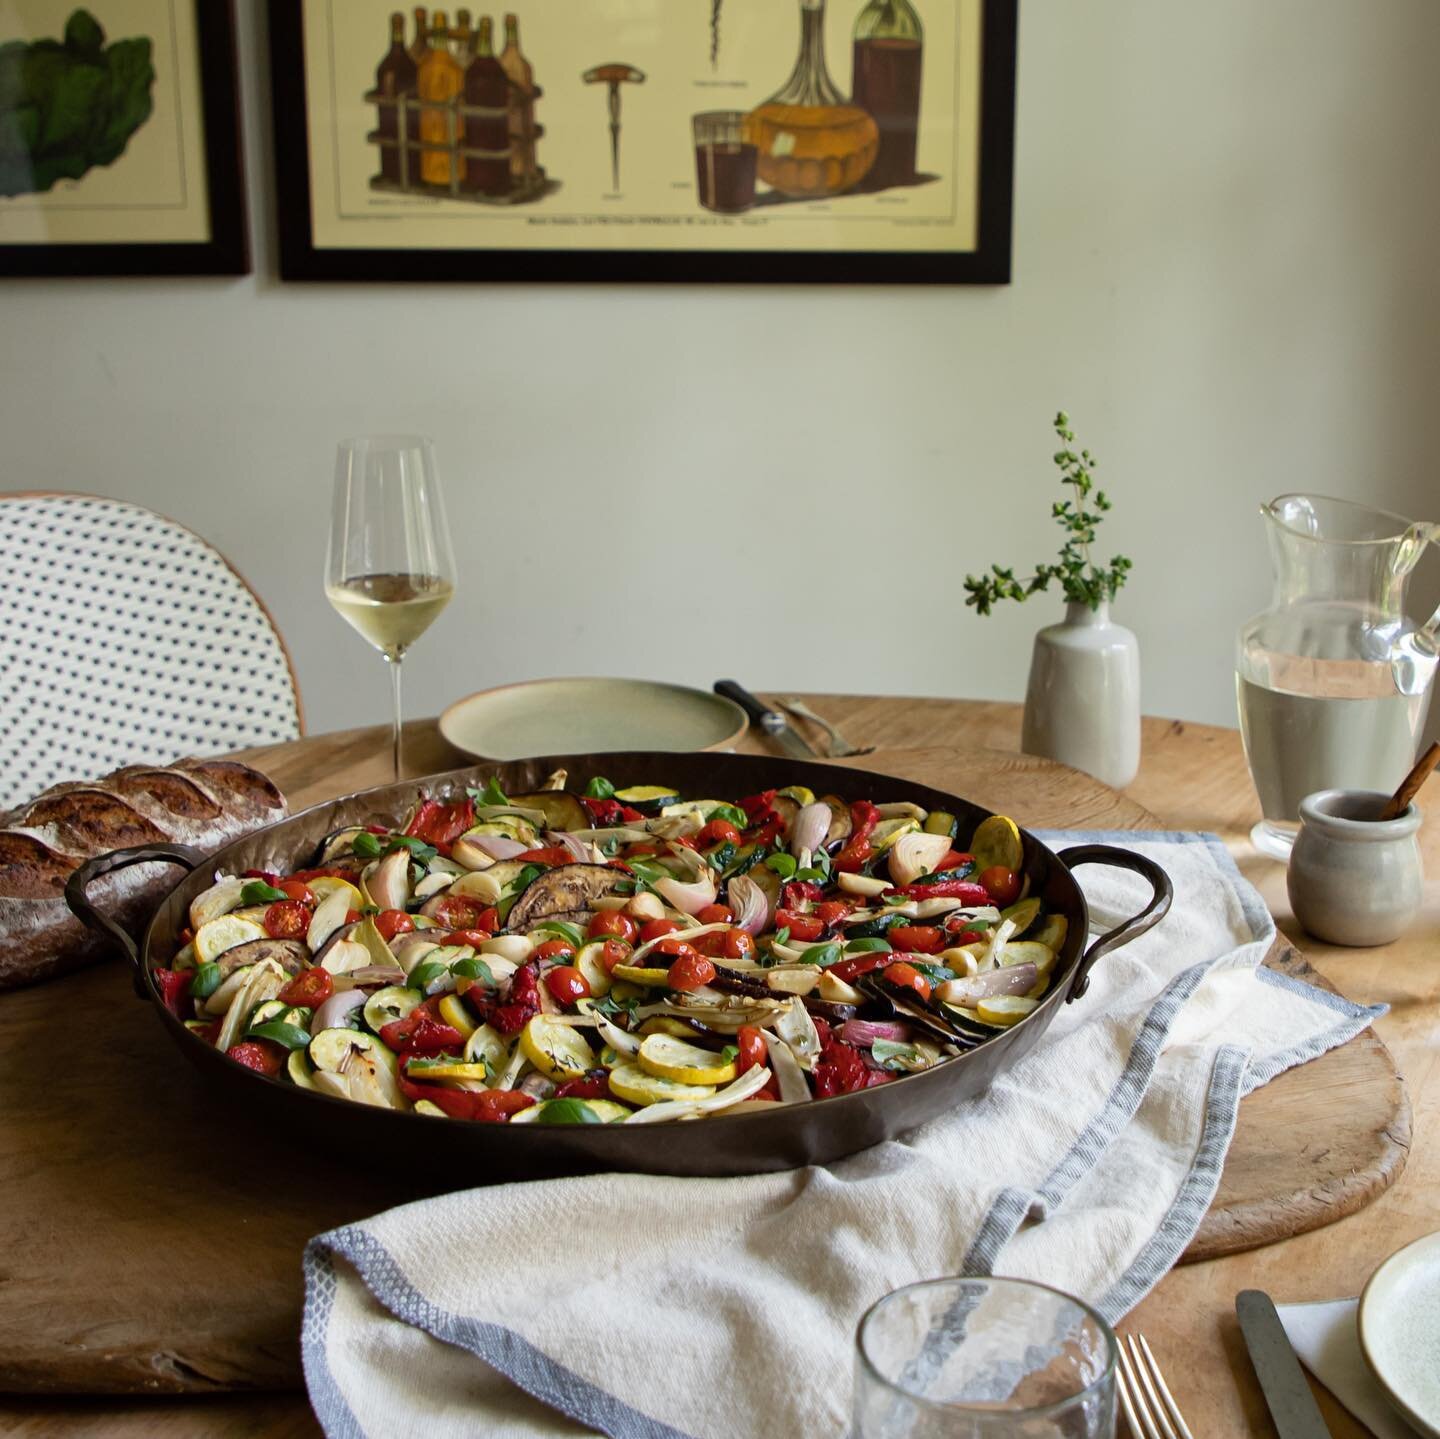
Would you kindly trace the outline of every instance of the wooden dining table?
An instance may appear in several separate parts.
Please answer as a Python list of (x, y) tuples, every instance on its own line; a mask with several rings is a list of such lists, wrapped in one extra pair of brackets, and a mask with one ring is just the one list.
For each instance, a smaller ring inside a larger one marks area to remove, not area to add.
[[(1410, 1240), (1440, 1228), (1440, 1161), (1424, 1141), (1440, 1107), (1440, 1027), (1435, 1024), (1440, 986), (1440, 886), (1428, 886), (1423, 911), (1405, 938), (1372, 950), (1341, 949), (1321, 944), (1299, 930), (1286, 897), (1284, 866), (1257, 853), (1247, 837), (1260, 812), (1236, 730), (1156, 718), (1144, 720), (1141, 772), (1120, 794), (1019, 753), (1020, 709), (1011, 703), (808, 694), (806, 702), (838, 726), (853, 744), (879, 746), (875, 759), (853, 761), (938, 784), (949, 773), (962, 793), (965, 775), (978, 772), (1021, 801), (1013, 806), (1020, 823), (1055, 824), (1053, 817), (1030, 821), (1023, 796), (1050, 817), (1063, 799), (1076, 825), (1088, 828), (1163, 828), (1218, 832), (1270, 908), (1283, 932), (1319, 975), (1352, 1000), (1391, 1006), (1374, 1027), (1385, 1048), (1369, 1040), (1376, 1087), (1394, 1080), (1390, 1055), (1404, 1078), (1409, 1104), (1376, 1096), (1377, 1111), (1395, 1116), (1376, 1141), (1380, 1179), (1348, 1185), (1347, 1164), (1329, 1153), (1324, 1090), (1345, 1078), (1339, 1065), (1317, 1061), (1276, 1081), (1265, 1103), (1272, 1122), (1304, 1107), (1308, 1128), (1286, 1136), (1327, 1178), (1271, 1218), (1275, 1243), (1175, 1268), (1118, 1328), (1146, 1334), (1196, 1437), (1274, 1433), (1234, 1318), (1234, 1295), (1244, 1288), (1262, 1288), (1280, 1302), (1355, 1296), (1378, 1263)], [(195, 1435), (300, 1436), (319, 1432), (302, 1391), (140, 1397), (0, 1395), (0, 1434), (188, 1437)], [(315, 736), (244, 756), (285, 788), (293, 808), (391, 780), (388, 746), (380, 729)], [(434, 773), (469, 762), (440, 736), (434, 720), (407, 725), (404, 756), (408, 774)], [(1312, 1385), (1336, 1439), (1367, 1434), (1319, 1385)], [(1440, 874), (1440, 830), (1421, 833), (1427, 868)], [(742, 748), (767, 753), (771, 741), (750, 734)], [(1336, 1106), (1353, 1101), (1354, 1069), (1347, 1097), (1336, 1087)], [(0, 1260), (0, 1303), (7, 1280)]]

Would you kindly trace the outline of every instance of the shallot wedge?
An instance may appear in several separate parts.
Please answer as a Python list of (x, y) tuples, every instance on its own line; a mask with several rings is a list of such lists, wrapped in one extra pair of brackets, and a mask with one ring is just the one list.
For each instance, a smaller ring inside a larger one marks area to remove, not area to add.
[(941, 1002), (972, 1009), (979, 1000), (1000, 995), (1025, 995), (1035, 986), (1039, 973), (1035, 964), (1022, 964), (983, 972), (968, 978), (950, 980), (936, 987), (935, 996)]

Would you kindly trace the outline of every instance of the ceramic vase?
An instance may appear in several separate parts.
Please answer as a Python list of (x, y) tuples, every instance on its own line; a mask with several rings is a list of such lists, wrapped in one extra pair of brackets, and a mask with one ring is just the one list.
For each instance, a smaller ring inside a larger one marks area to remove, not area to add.
[(1115, 788), (1123, 788), (1135, 778), (1140, 760), (1140, 682), (1138, 642), (1132, 631), (1111, 621), (1107, 601), (1094, 610), (1084, 603), (1069, 602), (1063, 622), (1043, 628), (1035, 638), (1024, 712), (1022, 748), (1025, 753), (1051, 758), (1088, 773)]

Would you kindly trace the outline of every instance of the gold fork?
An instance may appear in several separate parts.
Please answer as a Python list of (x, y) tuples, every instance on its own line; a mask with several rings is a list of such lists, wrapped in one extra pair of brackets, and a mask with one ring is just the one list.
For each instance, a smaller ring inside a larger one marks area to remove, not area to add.
[(1120, 1398), (1130, 1431), (1134, 1439), (1194, 1439), (1173, 1398), (1148, 1343), (1142, 1334), (1119, 1337), (1120, 1362), (1117, 1375)]
[(790, 698), (779, 701), (782, 708), (813, 723), (825, 732), (829, 743), (829, 757), (835, 758), (861, 756), (873, 752), (876, 747), (871, 745), (857, 747), (849, 743), (833, 725), (799, 699)]

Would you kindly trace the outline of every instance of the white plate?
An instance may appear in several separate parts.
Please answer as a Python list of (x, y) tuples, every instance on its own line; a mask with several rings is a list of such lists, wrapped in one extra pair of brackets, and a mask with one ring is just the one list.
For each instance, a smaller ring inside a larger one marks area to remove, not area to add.
[(473, 756), (500, 761), (555, 754), (583, 754), (630, 750), (681, 752), (732, 748), (745, 733), (749, 723), (741, 707), (714, 693), (651, 681), (608, 678), (572, 678), (531, 681), (484, 691), (453, 703), (440, 717), (440, 731), (451, 744)]
[(1401, 1414), (1423, 1434), (1440, 1439), (1440, 1232), (1421, 1238), (1392, 1255), (1374, 1272), (1361, 1295), (1357, 1316), (1360, 1347), (1374, 1376)]

